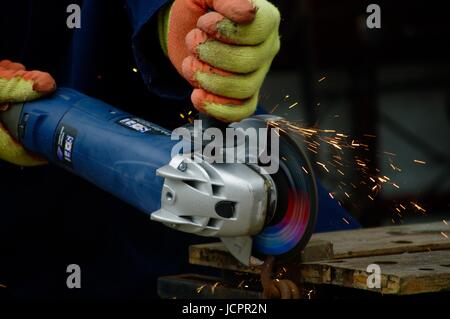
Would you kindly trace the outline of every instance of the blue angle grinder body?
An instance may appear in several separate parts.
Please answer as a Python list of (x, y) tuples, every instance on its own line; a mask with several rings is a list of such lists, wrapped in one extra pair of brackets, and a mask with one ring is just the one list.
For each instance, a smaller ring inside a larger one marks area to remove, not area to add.
[[(244, 264), (259, 264), (265, 255), (273, 255), (283, 260), (297, 256), (307, 243), (314, 229), (317, 212), (317, 193), (313, 171), (301, 148), (285, 133), (279, 131), (279, 142), (278, 171), (268, 174), (256, 163), (216, 163), (209, 161), (193, 148), (192, 153), (172, 154), (174, 149), (179, 143), (168, 130), (71, 89), (62, 88), (50, 97), (31, 102), (12, 106), (9, 111), (0, 113), (0, 119), (19, 142), (28, 150), (45, 158), (50, 162), (70, 171), (151, 216), (152, 220), (163, 223), (174, 229), (203, 236), (220, 238), (231, 253)], [(229, 125), (244, 130), (250, 127), (271, 127), (272, 116), (259, 116)]]

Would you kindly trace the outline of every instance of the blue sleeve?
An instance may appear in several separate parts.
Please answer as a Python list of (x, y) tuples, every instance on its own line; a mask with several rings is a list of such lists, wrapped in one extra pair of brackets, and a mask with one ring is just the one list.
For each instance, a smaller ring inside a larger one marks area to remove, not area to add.
[(166, 98), (178, 100), (184, 100), (189, 98), (192, 90), (188, 83), (178, 74), (170, 62), (168, 58), (164, 55), (160, 45), (158, 32), (157, 17), (159, 10), (173, 1), (171, 0), (124, 0), (127, 12), (133, 32), (132, 38), (133, 52), (139, 70), (148, 89), (162, 98)]
[(136, 36), (145, 25), (156, 15), (159, 10), (171, 1), (169, 0), (125, 0), (125, 4), (127, 13), (133, 30), (133, 36)]

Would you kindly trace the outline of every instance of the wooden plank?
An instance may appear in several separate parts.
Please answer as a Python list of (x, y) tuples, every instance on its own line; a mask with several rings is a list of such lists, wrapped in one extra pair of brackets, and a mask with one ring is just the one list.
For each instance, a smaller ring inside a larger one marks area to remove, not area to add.
[[(227, 250), (221, 242), (209, 244), (195, 245), (189, 247), (189, 261), (191, 264), (218, 268), (223, 269), (257, 274), (260, 272), (258, 267), (249, 267), (242, 264), (235, 259)], [(303, 262), (322, 260), (328, 260), (333, 258), (333, 247), (330, 242), (318, 239), (311, 240), (307, 246), (297, 259), (292, 262), (296, 264)]]
[(436, 223), (405, 225), (401, 226), (392, 226), (376, 228), (314, 234), (312, 238), (330, 241), (333, 245), (334, 254), (335, 258), (343, 258), (395, 254), (407, 252), (416, 252), (434, 250), (450, 249), (450, 225), (447, 225), (442, 222), (434, 222)]
[[(450, 233), (450, 227), (442, 222), (435, 223), (385, 227), (315, 234), (304, 251), (296, 262), (285, 265), (290, 278), (298, 283), (319, 284), (328, 284), (359, 289), (370, 290), (367, 286), (367, 266), (371, 264), (379, 264), (382, 272), (382, 289), (372, 289), (385, 294), (397, 294), (404, 295), (431, 292), (436, 292), (450, 288), (450, 241), (448, 237)], [(194, 264), (257, 274), (259, 269), (252, 267), (245, 267), (235, 260), (220, 243), (190, 246), (190, 262)]]
[[(435, 250), (450, 249), (450, 239), (443, 235), (450, 236), (450, 226), (440, 222), (434, 223), (396, 226), (333, 232), (314, 234), (310, 242), (295, 263), (319, 260), (323, 260), (335, 258), (344, 258), (394, 254)], [(239, 263), (232, 257), (221, 243), (208, 244), (191, 246), (189, 250), (189, 259), (192, 264), (244, 272), (256, 273), (260, 271), (255, 267), (247, 267)]]
[[(414, 253), (408, 253), (393, 255), (352, 258), (319, 262), (305, 263), (300, 266), (300, 277), (302, 281), (314, 284), (329, 284), (359, 289), (369, 290), (385, 294), (407, 295), (434, 292), (438, 292), (446, 290), (450, 290), (450, 250), (445, 250), (441, 251), (437, 251)], [(380, 265), (381, 270), (381, 289), (370, 289), (367, 285), (367, 278), (371, 273), (367, 272), (367, 267), (372, 264)]]

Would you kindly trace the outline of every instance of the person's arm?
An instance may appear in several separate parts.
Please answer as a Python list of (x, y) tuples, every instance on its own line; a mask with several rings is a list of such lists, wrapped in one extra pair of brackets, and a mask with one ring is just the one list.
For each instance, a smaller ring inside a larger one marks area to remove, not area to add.
[(133, 51), (136, 63), (144, 82), (149, 90), (161, 97), (179, 100), (186, 100), (191, 93), (192, 89), (189, 84), (182, 78), (178, 74), (168, 58), (165, 55), (161, 46), (158, 30), (158, 17), (159, 13), (171, 6), (174, 0), (123, 0), (132, 30), (132, 39)]

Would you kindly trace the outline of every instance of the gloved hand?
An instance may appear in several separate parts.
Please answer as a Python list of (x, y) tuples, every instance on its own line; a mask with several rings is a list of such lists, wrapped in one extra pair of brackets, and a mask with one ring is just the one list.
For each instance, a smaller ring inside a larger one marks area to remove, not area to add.
[(194, 88), (191, 99), (195, 107), (200, 111), (225, 122), (238, 121), (253, 114), (257, 106), (259, 91), (272, 62), (280, 47), (279, 33), (280, 15), (278, 9), (266, 0), (175, 0), (172, 6), (160, 12), (159, 26), (161, 45), (175, 67), (182, 76), (191, 83)]
[[(26, 71), (22, 64), (12, 62), (7, 60), (4, 60), (0, 62), (0, 112), (6, 110), (10, 107), (10, 103), (18, 103), (33, 100), (41, 97), (52, 92), (57, 88), (54, 79), (47, 73), (36, 71)], [(5, 128), (0, 122), (0, 159), (22, 166), (34, 166), (44, 164), (45, 161), (29, 153), (16, 141), (11, 137)]]

